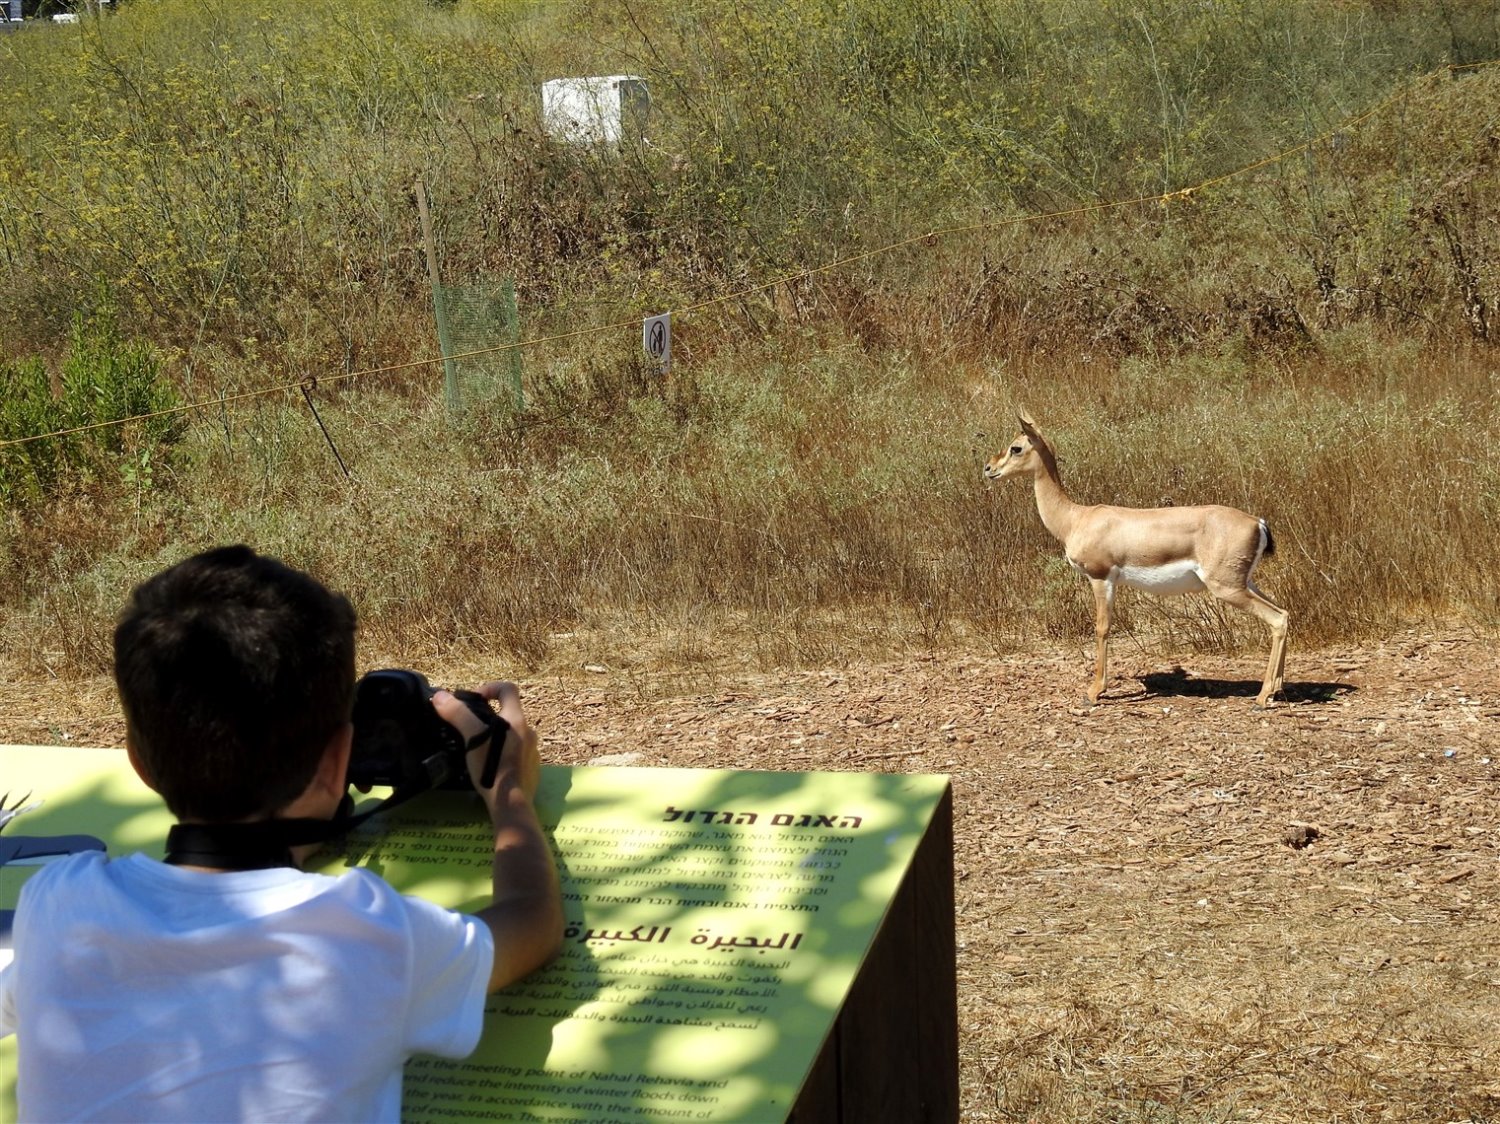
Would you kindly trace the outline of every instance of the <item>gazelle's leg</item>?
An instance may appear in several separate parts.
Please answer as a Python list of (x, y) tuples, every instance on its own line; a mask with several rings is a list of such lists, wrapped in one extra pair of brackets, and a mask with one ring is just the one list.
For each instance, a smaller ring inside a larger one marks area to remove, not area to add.
[(1106, 683), (1108, 643), (1112, 620), (1113, 583), (1106, 579), (1096, 579), (1090, 578), (1095, 601), (1095, 623), (1096, 645), (1095, 676), (1087, 694), (1088, 700), (1091, 704), (1098, 702)]
[(1268, 625), (1271, 631), (1271, 648), (1263, 685), (1256, 702), (1257, 709), (1268, 706), (1271, 698), (1283, 689), (1283, 681), (1286, 643), (1289, 625), (1289, 613), (1270, 600), (1250, 583), (1245, 587), (1238, 587), (1209, 584), (1209, 591), (1225, 602), (1255, 615)]
[(1271, 691), (1272, 696), (1283, 691), (1284, 670), (1289, 629), (1289, 612), (1281, 608), (1264, 595), (1253, 582), (1246, 583), (1250, 593), (1270, 607), (1279, 611), (1281, 616), (1281, 624), (1279, 632), (1275, 624), (1271, 624), (1273, 641), (1272, 660), (1273, 667), (1268, 669), (1268, 678), (1273, 680)]

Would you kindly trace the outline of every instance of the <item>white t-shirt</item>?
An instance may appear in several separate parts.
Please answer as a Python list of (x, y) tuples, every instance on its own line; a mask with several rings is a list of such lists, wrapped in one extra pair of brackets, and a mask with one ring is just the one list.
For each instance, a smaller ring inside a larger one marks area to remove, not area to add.
[(399, 1121), (402, 1065), (413, 1052), (464, 1057), (478, 1044), (493, 955), (491, 931), (481, 921), (399, 893), (364, 869), (333, 877), (286, 868), (212, 874), (169, 866), (138, 854), (112, 861), (96, 851), (55, 862), (34, 875), (24, 887), (16, 912), (13, 963), (0, 972), (0, 1034), (18, 1034), (17, 1106), (22, 1120), (194, 1121)]

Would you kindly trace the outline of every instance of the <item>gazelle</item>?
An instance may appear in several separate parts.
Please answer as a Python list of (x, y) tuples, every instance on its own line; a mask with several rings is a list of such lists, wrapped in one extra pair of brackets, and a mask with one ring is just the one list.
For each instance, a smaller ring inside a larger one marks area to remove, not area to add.
[(1289, 614), (1262, 594), (1251, 577), (1261, 558), (1274, 552), (1274, 543), (1266, 521), (1230, 507), (1215, 505), (1144, 509), (1075, 503), (1062, 487), (1054, 454), (1029, 417), (1020, 416), (1021, 431), (1005, 453), (991, 457), (983, 468), (986, 480), (1031, 475), (1038, 511), (1047, 530), (1062, 544), (1069, 563), (1090, 580), (1095, 600), (1096, 661), (1094, 679), (1087, 693), (1090, 703), (1097, 703), (1105, 685), (1109, 637), (1115, 588), (1120, 582), (1159, 595), (1207, 591), (1227, 603), (1258, 616), (1271, 630), (1271, 653), (1256, 706), (1261, 709), (1282, 689)]

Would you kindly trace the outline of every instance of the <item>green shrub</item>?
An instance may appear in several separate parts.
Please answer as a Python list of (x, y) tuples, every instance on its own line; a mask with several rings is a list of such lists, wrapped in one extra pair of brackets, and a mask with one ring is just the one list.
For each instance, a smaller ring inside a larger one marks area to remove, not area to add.
[[(0, 442), (12, 442), (62, 429), (65, 415), (61, 403), (54, 398), (46, 365), (38, 357), (0, 363)], [(54, 484), (72, 442), (65, 438), (0, 444), (0, 500), (8, 506), (17, 506), (35, 499)]]
[(0, 363), (0, 442), (13, 442), (0, 446), (0, 499), (17, 506), (28, 505), (52, 493), (65, 482), (112, 481), (126, 485), (139, 493), (152, 487), (155, 473), (186, 430), (178, 394), (164, 377), (159, 359), (148, 343), (121, 338), (113, 306), (104, 293), (95, 310), (74, 315), (70, 347), (61, 371), (60, 393), (55, 393), (46, 365), (37, 357)]

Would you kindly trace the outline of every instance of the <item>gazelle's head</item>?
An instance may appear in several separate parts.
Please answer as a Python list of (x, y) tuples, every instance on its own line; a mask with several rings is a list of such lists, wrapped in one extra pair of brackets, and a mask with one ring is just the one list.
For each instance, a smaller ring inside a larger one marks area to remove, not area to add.
[(996, 480), (1019, 474), (1036, 475), (1045, 471), (1044, 451), (1050, 452), (1044, 440), (1036, 430), (1032, 419), (1024, 413), (1019, 416), (1022, 432), (1015, 437), (1004, 452), (994, 455), (986, 463), (983, 473), (986, 480)]

